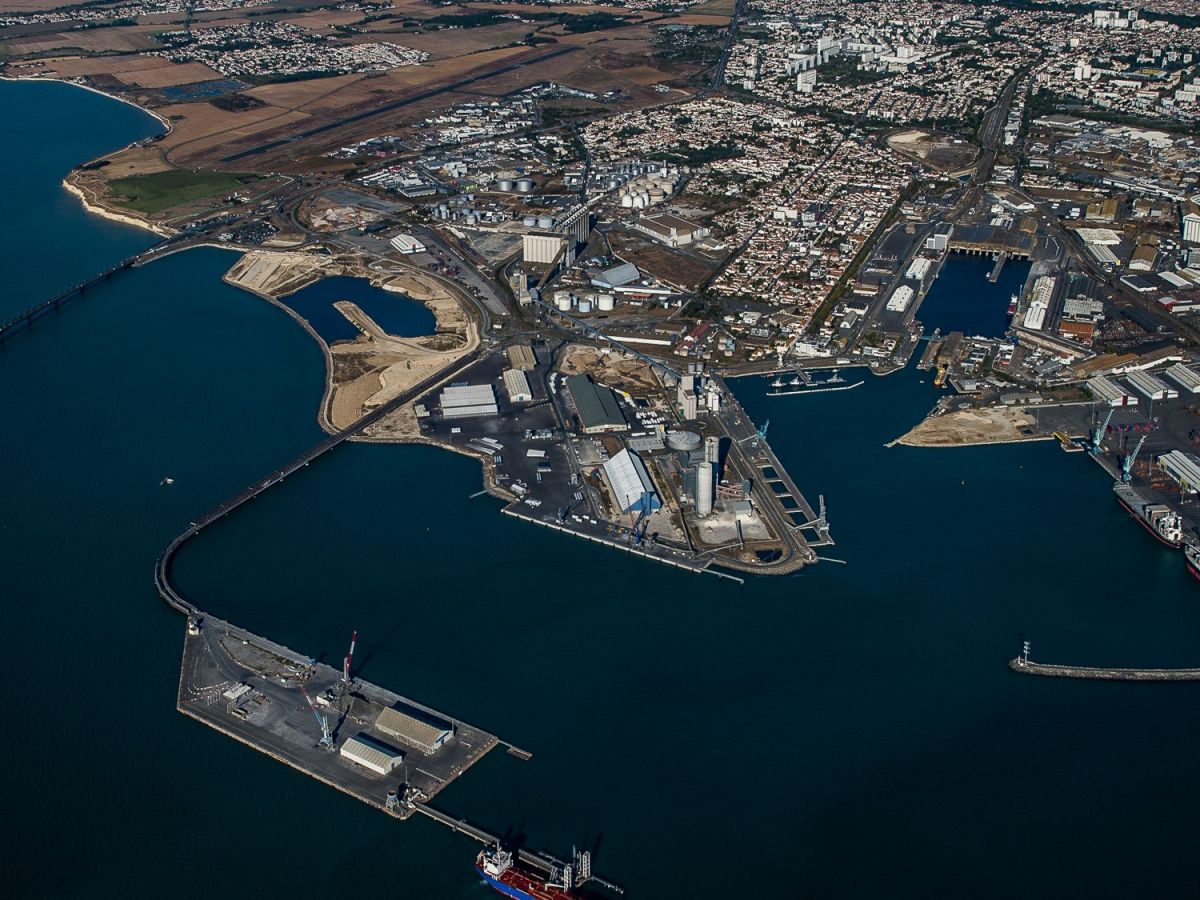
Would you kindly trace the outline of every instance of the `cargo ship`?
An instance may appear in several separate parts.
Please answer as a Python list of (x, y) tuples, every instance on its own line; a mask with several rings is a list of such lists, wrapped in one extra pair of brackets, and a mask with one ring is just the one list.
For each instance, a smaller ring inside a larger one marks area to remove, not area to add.
[(1188, 571), (1196, 578), (1200, 581), (1200, 547), (1187, 542), (1184, 546), (1185, 563)]
[(516, 900), (576, 900), (579, 896), (574, 889), (591, 878), (590, 854), (586, 852), (575, 854), (573, 863), (562, 866), (549, 866), (552, 870), (549, 878), (533, 866), (525, 864), (513, 853), (493, 843), (481, 851), (476, 860), (476, 869), (486, 883), (500, 893)]
[(1154, 536), (1161, 542), (1177, 550), (1183, 543), (1182, 519), (1180, 515), (1164, 504), (1154, 503), (1147, 500), (1129, 485), (1119, 482), (1114, 485), (1114, 493), (1122, 506)]

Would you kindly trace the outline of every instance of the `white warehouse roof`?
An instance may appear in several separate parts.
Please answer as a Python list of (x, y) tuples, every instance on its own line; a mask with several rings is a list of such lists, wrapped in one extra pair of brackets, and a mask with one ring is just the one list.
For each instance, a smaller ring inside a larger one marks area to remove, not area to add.
[(1171, 388), (1158, 378), (1144, 371), (1131, 372), (1127, 377), (1130, 384), (1139, 391), (1151, 399), (1169, 399), (1178, 396), (1178, 392)]
[(1200, 376), (1193, 370), (1181, 363), (1177, 363), (1166, 370), (1165, 374), (1182, 387), (1192, 393), (1200, 393)]
[(1105, 402), (1112, 406), (1137, 405), (1138, 401), (1136, 397), (1125, 390), (1112, 381), (1102, 376), (1096, 376), (1086, 381), (1086, 387), (1096, 398)]
[(655, 508), (659, 502), (652, 482), (640, 458), (627, 449), (623, 449), (603, 464), (603, 468), (618, 504), (623, 512), (642, 507), (644, 503), (648, 508)]
[(526, 402), (532, 400), (532, 393), (528, 379), (524, 372), (517, 369), (508, 369), (503, 372), (503, 378), (505, 389), (511, 402)]
[(403, 761), (402, 752), (364, 734), (360, 734), (345, 741), (339, 751), (340, 755), (380, 775), (387, 775)]

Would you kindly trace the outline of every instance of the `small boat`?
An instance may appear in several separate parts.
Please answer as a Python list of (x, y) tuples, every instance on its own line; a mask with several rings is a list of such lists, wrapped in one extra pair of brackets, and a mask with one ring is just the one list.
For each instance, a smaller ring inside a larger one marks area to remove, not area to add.
[(795, 386), (803, 384), (802, 379), (798, 375), (793, 378), (787, 383), (792, 386)]
[(170, 485), (174, 484), (174, 478), (167, 476), (169, 477), (164, 477), (164, 479), (160, 482), (160, 486), (166, 485)]
[(771, 387), (777, 389), (781, 388), (785, 385), (781, 378), (777, 378), (771, 383)]

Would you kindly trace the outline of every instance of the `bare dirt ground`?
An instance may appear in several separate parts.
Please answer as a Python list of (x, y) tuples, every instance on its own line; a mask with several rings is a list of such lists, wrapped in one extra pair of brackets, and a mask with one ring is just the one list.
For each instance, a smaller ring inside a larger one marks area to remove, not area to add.
[(1023, 429), (1034, 427), (1035, 419), (1024, 411), (1014, 408), (990, 408), (979, 410), (962, 410), (927, 418), (896, 442), (903, 445), (918, 447), (949, 447), (1024, 441), (1041, 438), (1024, 434)]
[[(438, 283), (418, 273), (391, 278), (378, 286), (402, 292), (413, 299), (424, 302), (436, 317), (435, 334), (427, 337), (403, 338), (389, 335), (354, 303), (340, 302), (334, 305), (362, 332), (354, 342), (340, 342), (331, 348), (332, 367), (330, 395), (327, 408), (331, 426), (342, 428), (432, 375), (447, 368), (476, 349), (481, 341), (478, 328), (457, 297)], [(378, 439), (410, 437), (419, 434), (415, 413), (407, 406), (408, 415), (391, 416), (368, 436)]]
[(607, 386), (638, 396), (657, 393), (660, 386), (649, 365), (639, 359), (625, 357), (612, 352), (605, 353), (595, 348), (581, 345), (570, 345), (563, 353), (559, 368), (564, 375), (591, 374), (594, 380)]
[(327, 275), (342, 274), (344, 267), (331, 259), (310, 253), (254, 250), (245, 253), (223, 277), (227, 283), (254, 293), (277, 299), (299, 290)]

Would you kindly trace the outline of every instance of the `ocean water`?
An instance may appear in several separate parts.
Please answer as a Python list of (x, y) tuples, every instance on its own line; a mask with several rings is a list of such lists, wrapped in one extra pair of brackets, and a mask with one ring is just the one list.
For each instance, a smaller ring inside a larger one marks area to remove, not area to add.
[(0, 270), (5, 274), (0, 291), (0, 319), (5, 319), (86, 279), (122, 259), (143, 249), (158, 239), (148, 231), (88, 215), (78, 199), (60, 188), (61, 182), (71, 168), (163, 131), (162, 124), (132, 106), (110, 101), (73, 86), (55, 82), (0, 82), (0, 114), (5, 119), (4, 138), (0, 143), (0, 162), (11, 177), (6, 178), (2, 207), (4, 214), (3, 239), (0, 243)]
[[(360, 673), (485, 728), (533, 752), (528, 763), (494, 752), (438, 798), (442, 808), (564, 854), (573, 843), (596, 848), (596, 868), (637, 898), (958, 896), (1195, 897), (1196, 687), (1068, 682), (1014, 676), (1005, 666), (1025, 636), (1039, 659), (1099, 664), (1195, 665), (1200, 597), (1178, 554), (1161, 548), (1120, 510), (1099, 467), (1050, 443), (957, 450), (884, 449), (937, 399), (928, 377), (910, 370), (840, 393), (771, 399), (762, 380), (734, 381), (739, 396), (806, 493), (826, 495), (838, 559), (790, 577), (734, 583), (680, 572), (503, 517), (492, 499), (468, 500), (481, 481), (477, 463), (432, 448), (345, 445), (199, 536), (178, 557), (178, 580), (202, 606), (300, 650), (337, 659), (356, 628)], [(219, 282), (233, 255), (200, 249), (130, 271), (20, 338), (0, 345), (0, 406), (5, 413), (0, 539), (8, 619), (0, 643), (10, 673), (5, 766), (9, 822), (0, 854), (7, 892), (19, 897), (316, 896), (354, 889), (415, 898), (489, 898), (470, 867), (477, 846), (429, 821), (395, 822), (174, 712), (183, 621), (156, 598), (151, 575), (158, 552), (192, 518), (315, 442), (323, 372), (320, 351), (284, 312)], [(139, 133), (119, 105), (76, 91), (98, 123), (90, 139), (116, 147)], [(0, 107), (36, 127), (42, 85), (2, 85)], [(86, 219), (78, 235), (99, 261), (121, 258), (125, 234)]]
[(322, 280), (284, 299), (284, 303), (302, 316), (327, 343), (355, 339), (359, 334), (358, 329), (333, 305), (339, 301), (352, 301), (389, 335), (402, 337), (433, 334), (436, 323), (435, 317), (427, 307), (401, 294), (373, 287), (366, 279), (340, 276)]

